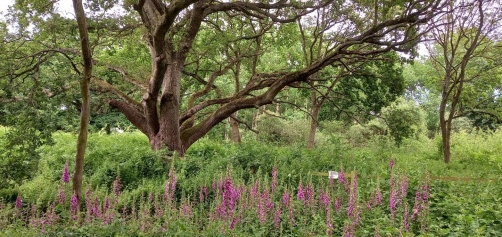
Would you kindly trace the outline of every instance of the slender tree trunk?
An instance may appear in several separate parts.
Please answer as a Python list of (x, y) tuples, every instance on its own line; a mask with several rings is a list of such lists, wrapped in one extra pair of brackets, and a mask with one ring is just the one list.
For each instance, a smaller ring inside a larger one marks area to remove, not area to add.
[(258, 122), (257, 120), (260, 114), (260, 108), (259, 108), (257, 109), (256, 110), (256, 111), (253, 116), (252, 127), (254, 129), (258, 128), (257, 127), (257, 122)]
[(310, 126), (309, 137), (308, 144), (308, 148), (315, 148), (315, 137), (317, 128), (319, 123), (318, 122), (318, 116), (320, 109), (320, 105), (317, 104), (312, 107), (312, 116)]
[(92, 73), (92, 55), (90, 47), (85, 14), (82, 4), (82, 0), (73, 0), (74, 9), (77, 20), (79, 31), (84, 62), (84, 70), (83, 77), (81, 80), (80, 86), (82, 98), (82, 103), (80, 119), (80, 124), (75, 162), (75, 168), (72, 183), (73, 184), (72, 188), (76, 195), (79, 203), (80, 203), (82, 195), (83, 169), (85, 152), (87, 143), (88, 131), (88, 127), (90, 116), (90, 93), (89, 86)]
[(241, 143), (241, 137), (239, 129), (239, 123), (235, 120), (231, 118), (233, 117), (237, 118), (238, 114), (238, 112), (234, 112), (236, 113), (233, 113), (232, 117), (229, 117), (229, 121), (231, 128), (231, 138), (233, 142), (237, 143)]
[(451, 120), (445, 118), (446, 112), (446, 105), (447, 101), (446, 99), (442, 99), (440, 106), (440, 125), (442, 140), (442, 146), (444, 162), (449, 165), (451, 153), (450, 152), (450, 146), (451, 124)]
[(278, 116), (282, 115), (281, 114), (280, 106), (280, 102), (276, 102), (276, 106), (275, 110), (277, 111), (275, 111)]
[[(309, 134), (308, 143), (308, 148), (315, 148), (315, 138), (316, 132), (318, 125), (318, 116), (321, 105), (321, 104), (317, 99), (317, 94), (316, 90), (312, 89), (314, 88), (314, 84), (312, 83), (309, 85), (312, 87), (311, 92), (311, 102), (312, 106), (311, 113), (311, 118)], [(307, 101), (306, 103), (306, 110), (307, 108)]]

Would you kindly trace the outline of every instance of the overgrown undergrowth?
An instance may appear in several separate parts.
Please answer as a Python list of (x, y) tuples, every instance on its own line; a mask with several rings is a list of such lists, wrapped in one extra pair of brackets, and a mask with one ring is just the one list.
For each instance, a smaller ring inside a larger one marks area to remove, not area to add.
[[(447, 236), (451, 235), (490, 236), (502, 235), (501, 185), (499, 179), (502, 161), (501, 131), (492, 135), (459, 133), (454, 135), (452, 164), (446, 166), (440, 159), (437, 140), (407, 140), (399, 149), (385, 138), (375, 139), (364, 145), (353, 147), (335, 139), (312, 151), (299, 146), (273, 146), (250, 140), (238, 145), (204, 139), (188, 150), (186, 157), (171, 160), (149, 150), (147, 140), (140, 133), (129, 133), (118, 135), (91, 135), (86, 158), (84, 183), (87, 191), (82, 210), (72, 211), (70, 185), (61, 181), (63, 166), (67, 162), (72, 172), (76, 136), (64, 133), (55, 134), (56, 146), (42, 148), (39, 168), (34, 178), (20, 185), (1, 190), (0, 235), (13, 236), (37, 236), (41, 233), (84, 236), (101, 235), (117, 236), (198, 235), (262, 236), (279, 235), (309, 236), (318, 235), (396, 236), (402, 235)], [(319, 175), (330, 170), (345, 172), (344, 182)], [(460, 181), (443, 181), (444, 177), (474, 178)], [(357, 182), (348, 176), (353, 170), (357, 175)], [(395, 163), (391, 169), (388, 164), (391, 160)], [(122, 186), (117, 189), (117, 179)]]

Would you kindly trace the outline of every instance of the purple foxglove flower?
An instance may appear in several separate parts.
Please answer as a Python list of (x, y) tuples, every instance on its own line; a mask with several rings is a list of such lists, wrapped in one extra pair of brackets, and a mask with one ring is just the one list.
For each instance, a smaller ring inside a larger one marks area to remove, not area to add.
[(155, 216), (158, 220), (160, 218), (164, 215), (164, 211), (160, 204), (159, 206), (158, 200), (156, 197), (154, 201), (154, 206)]
[(412, 209), (412, 217), (411, 215), (412, 220), (416, 220), (417, 217), (423, 209), (424, 209), (428, 199), (429, 195), (428, 190), (428, 186), (426, 185), (422, 185), (417, 189), (416, 193), (414, 206)]
[(255, 183), (252, 187), (250, 193), (252, 199), (255, 200), (257, 198), (259, 190), (259, 186), (260, 184), (259, 179), (256, 179)]
[(345, 178), (343, 170), (342, 169), (339, 173), (339, 183), (342, 184), (344, 183), (344, 178)]
[(15, 206), (16, 209), (21, 209), (22, 207), (22, 200), (21, 195), (18, 195), (16, 199)]
[(302, 183), (300, 180), (300, 184), (299, 184), (297, 196), (298, 200), (306, 201), (305, 200), (305, 191)]
[(202, 203), (204, 202), (205, 198), (203, 191), (203, 190), (202, 186), (199, 191), (199, 202)]
[(229, 228), (232, 229), (236, 228), (235, 227), (236, 222), (237, 224), (237, 219), (238, 218), (234, 217)]
[(326, 235), (329, 236), (333, 236), (333, 224), (331, 218), (331, 217), (327, 212), (326, 228)]
[(404, 198), (406, 195), (408, 187), (408, 179), (405, 177), (404, 177), (401, 184), (401, 191), (400, 189), (401, 193), (400, 198)]
[(277, 207), (274, 213), (274, 225), (276, 229), (280, 229), (280, 225), (281, 219), (280, 221), (281, 211), (280, 207)]
[(182, 201), (181, 208), (181, 213), (184, 218), (191, 218), (193, 214), (192, 207), (188, 202), (189, 201), (184, 201), (183, 203)]
[(59, 203), (63, 205), (66, 197), (65, 198), (64, 190), (62, 185), (60, 185), (59, 188), (58, 192), (59, 192), (58, 198), (59, 202)]
[(234, 209), (236, 202), (237, 197), (236, 196), (237, 193), (235, 192), (233, 184), (231, 179), (227, 176), (224, 183), (223, 199), (223, 203), (224, 209), (229, 215), (231, 215)]
[(288, 216), (292, 226), (296, 226), (294, 214), (294, 208), (292, 204), (289, 209), (289, 213)]
[(381, 191), (379, 187), (377, 187), (375, 194), (375, 204), (382, 205), (382, 195)]
[(350, 230), (349, 224), (345, 224), (344, 226), (344, 230), (343, 237), (352, 237), (352, 234)]
[(71, 206), (70, 204), (71, 212), (74, 214), (76, 214), (78, 205), (78, 201), (77, 196), (75, 192), (73, 192), (70, 202)]
[(290, 195), (288, 191), (286, 190), (285, 190), (282, 197), (282, 202), (284, 206), (284, 207), (288, 207), (290, 202)]
[(68, 165), (67, 161), (64, 166), (64, 169), (62, 177), (62, 181), (65, 183), (69, 183), (70, 177), (68, 166)]
[(394, 159), (391, 158), (389, 162), (389, 166), (390, 170), (392, 170), (395, 162)]
[(394, 218), (396, 209), (397, 208), (398, 198), (397, 191), (395, 189), (391, 188), (389, 200), (389, 206), (391, 211), (391, 215), (392, 219)]
[(95, 217), (98, 218), (102, 217), (101, 216), (100, 207), (100, 202), (98, 196), (96, 195), (93, 207), (92, 208), (92, 212), (93, 212)]
[(312, 208), (314, 204), (315, 200), (314, 197), (314, 193), (313, 188), (311, 184), (308, 184), (305, 190), (306, 196), (304, 204), (308, 204), (309, 208)]
[(335, 199), (335, 209), (338, 215), (340, 213), (342, 198), (343, 197), (339, 196)]
[(106, 195), (104, 208), (104, 212), (106, 212), (110, 207), (110, 202), (109, 197), (110, 196)]
[(329, 208), (329, 204), (331, 200), (329, 194), (323, 190), (321, 190), (320, 195), (320, 202), (323, 204), (326, 215), (328, 214)]
[(357, 226), (360, 220), (360, 212), (361, 212), (360, 208), (356, 207), (354, 212), (354, 216), (352, 225), (353, 227)]
[(118, 176), (114, 181), (113, 183), (114, 193), (117, 198), (120, 195), (121, 191), (120, 192), (122, 185), (120, 181), (120, 179)]
[(274, 205), (275, 204), (271, 201), (269, 191), (267, 187), (263, 192), (261, 196), (262, 199), (265, 206), (267, 212), (273, 209)]

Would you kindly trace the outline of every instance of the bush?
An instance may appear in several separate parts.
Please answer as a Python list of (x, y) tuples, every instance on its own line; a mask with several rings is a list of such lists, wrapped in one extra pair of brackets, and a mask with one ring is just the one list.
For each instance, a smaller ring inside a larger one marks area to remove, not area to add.
[(383, 109), (382, 114), (385, 118), (389, 131), (389, 133), (393, 138), (398, 146), (401, 145), (404, 139), (414, 137), (418, 138), (419, 134), (424, 133), (426, 129), (425, 130), (425, 125), (424, 114), (421, 108), (415, 105), (414, 101), (406, 101), (401, 98), (399, 98), (389, 106)]

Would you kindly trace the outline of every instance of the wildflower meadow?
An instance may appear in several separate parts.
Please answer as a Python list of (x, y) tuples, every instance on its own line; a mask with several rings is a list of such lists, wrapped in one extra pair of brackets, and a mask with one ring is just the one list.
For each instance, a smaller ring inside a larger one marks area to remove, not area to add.
[[(202, 141), (184, 157), (177, 157), (167, 162), (163, 161), (162, 154), (151, 153), (148, 148), (128, 150), (129, 157), (120, 153), (139, 141), (136, 134), (109, 136), (95, 135), (89, 149), (82, 200), (78, 201), (71, 189), (72, 169), (71, 156), (63, 144), (59, 150), (49, 146), (41, 151), (47, 157), (41, 161), (39, 171), (34, 179), (19, 186), (10, 193), (3, 191), (0, 203), (0, 236), (447, 236), (453, 234), (473, 236), (496, 236), (502, 232), (500, 201), (501, 188), (496, 179), (477, 180), (465, 182), (447, 181), (437, 178), (438, 174), (457, 176), (463, 171), (465, 176), (473, 176), (462, 164), (449, 166), (447, 170), (440, 167), (440, 160), (420, 159), (420, 164), (406, 148), (390, 150), (381, 143), (374, 147), (343, 150), (340, 146), (314, 150), (296, 147), (280, 147), (255, 143), (237, 145), (214, 142), (210, 140)], [(497, 166), (483, 166), (485, 178), (497, 172)], [(123, 139), (124, 147), (111, 147), (106, 144), (114, 139)], [(66, 133), (56, 136), (58, 143), (68, 140)], [(417, 156), (426, 156), (426, 151), (417, 149)]]
[[(278, 179), (277, 167), (274, 166), (270, 175), (258, 176), (248, 183), (234, 177), (230, 169), (225, 175), (214, 179), (210, 185), (200, 187), (198, 193), (185, 194), (178, 198), (177, 190), (176, 169), (170, 169), (164, 188), (164, 193), (143, 192), (139, 199), (126, 206), (118, 205), (121, 194), (121, 182), (118, 176), (113, 183), (113, 192), (100, 195), (89, 188), (85, 190), (85, 198), (79, 208), (76, 196), (71, 190), (69, 183), (70, 177), (67, 164), (64, 165), (57, 196), (45, 210), (39, 210), (36, 204), (23, 205), (23, 197), (18, 195), (13, 209), (2, 204), (2, 213), (9, 213), (1, 222), (28, 227), (32, 234), (49, 234), (79, 232), (85, 227), (94, 228), (98, 226), (104, 231), (113, 230), (112, 234), (127, 235), (138, 233), (149, 235), (166, 235), (186, 233), (205, 235), (217, 234), (240, 235), (251, 233), (262, 235), (298, 235), (355, 236), (358, 232), (371, 230), (374, 236), (383, 236), (392, 227), (390, 233), (401, 234), (427, 229), (425, 221), (428, 211), (430, 190), (429, 183), (425, 181), (412, 189), (416, 194), (414, 198), (409, 197), (408, 182), (406, 175), (392, 173), (394, 161), (390, 159), (389, 168), (390, 177), (382, 186), (376, 185), (369, 195), (363, 196), (358, 190), (358, 174), (354, 172), (351, 177), (346, 177), (344, 170), (339, 170), (337, 179), (330, 178), (323, 184), (315, 184), (308, 176), (296, 185), (286, 185)], [(371, 228), (364, 226), (368, 217), (377, 214), (381, 215), (380, 222)]]

